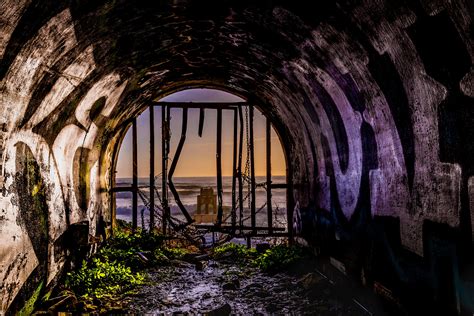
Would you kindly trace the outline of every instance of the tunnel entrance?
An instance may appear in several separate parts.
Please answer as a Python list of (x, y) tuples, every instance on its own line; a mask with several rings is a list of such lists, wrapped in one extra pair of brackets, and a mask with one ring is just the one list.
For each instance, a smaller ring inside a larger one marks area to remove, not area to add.
[[(191, 98), (192, 101), (180, 101), (171, 95), (150, 105), (140, 116), (131, 119), (128, 132), (117, 156), (117, 169), (112, 190), (113, 194), (114, 218), (130, 220), (134, 230), (140, 227), (150, 231), (159, 230), (167, 235), (180, 234), (199, 246), (216, 243), (234, 238), (245, 238), (249, 244), (252, 237), (288, 237), (291, 230), (287, 200), (290, 176), (287, 172), (285, 154), (271, 120), (252, 105), (239, 98), (230, 99), (224, 102), (209, 98), (199, 99), (203, 93), (228, 94), (218, 90), (204, 89), (190, 89), (182, 92), (198, 95), (198, 99)], [(189, 155), (197, 163), (190, 171)], [(203, 159), (206, 165), (201, 172), (197, 171)], [(128, 169), (129, 177), (125, 177), (124, 169)], [(185, 149), (188, 144), (196, 150)]]

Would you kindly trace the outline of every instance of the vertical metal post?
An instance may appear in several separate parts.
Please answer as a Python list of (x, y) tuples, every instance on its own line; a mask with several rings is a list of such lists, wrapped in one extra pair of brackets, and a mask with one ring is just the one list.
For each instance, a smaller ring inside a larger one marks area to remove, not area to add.
[(155, 161), (155, 150), (154, 145), (155, 147), (154, 132), (154, 106), (150, 104), (149, 109), (149, 114), (150, 118), (149, 122), (150, 126), (150, 168), (150, 209), (150, 233), (152, 233), (154, 229), (155, 225), (155, 213), (154, 215), (155, 207), (155, 198), (154, 194), (155, 186), (155, 171), (154, 167)]
[(191, 224), (193, 221), (192, 217), (189, 214), (180, 199), (178, 191), (176, 189), (172, 179), (184, 145), (186, 138), (187, 128), (188, 108), (184, 107), (182, 110), (182, 128), (180, 140), (176, 149), (176, 151), (172, 160), (168, 174), (168, 185), (176, 203), (182, 212), (186, 219), (188, 224)]
[(167, 174), (168, 152), (168, 147), (167, 145), (169, 141), (169, 127), (166, 108), (165, 106), (161, 106), (162, 113), (162, 199), (163, 207), (162, 222), (162, 226), (163, 234), (166, 234), (168, 215), (168, 203)]
[[(288, 241), (291, 246), (294, 242), (293, 219), (294, 208), (294, 204), (293, 189), (294, 189), (292, 168), (289, 162), (286, 167), (287, 179), (287, 219)], [(287, 161), (290, 162), (292, 161), (290, 151), (286, 149), (287, 155)]]
[(273, 224), (272, 203), (272, 198), (271, 185), (272, 181), (271, 170), (271, 124), (270, 120), (266, 117), (266, 177), (267, 199), (267, 212), (268, 220), (269, 234), (273, 233)]
[(137, 147), (137, 127), (136, 118), (134, 118), (132, 125), (132, 157), (133, 161), (132, 166), (132, 177), (133, 175), (132, 184), (132, 228), (134, 232), (137, 228), (137, 221), (138, 199), (138, 170)]
[(238, 126), (237, 115), (237, 110), (234, 110), (234, 120), (233, 143), (233, 155), (232, 188), (232, 205), (231, 212), (232, 234), (236, 233), (235, 232), (236, 226), (236, 177), (237, 171), (236, 167), (237, 161), (237, 130)]
[[(244, 128), (242, 108), (241, 106), (238, 107), (239, 121), (239, 143), (238, 164), (237, 171), (238, 175), (239, 199), (239, 226), (242, 227), (243, 225), (243, 211), (244, 207), (243, 202), (243, 190), (242, 167), (242, 162), (243, 140), (243, 128)], [(240, 230), (240, 233), (242, 233), (242, 230)]]
[(217, 182), (217, 190), (218, 204), (217, 223), (219, 226), (222, 222), (223, 211), (222, 202), (222, 163), (221, 159), (222, 149), (222, 109), (218, 108), (217, 111), (217, 127), (216, 150), (216, 160)]
[(204, 124), (205, 112), (205, 108), (201, 107), (200, 110), (199, 122), (198, 131), (198, 136), (201, 137), (202, 137), (203, 128)]
[(255, 173), (254, 150), (254, 125), (253, 127), (254, 110), (253, 105), (249, 105), (249, 132), (250, 144), (249, 148), (250, 152), (251, 182), (251, 222), (252, 230), (253, 234), (256, 234), (256, 191)]

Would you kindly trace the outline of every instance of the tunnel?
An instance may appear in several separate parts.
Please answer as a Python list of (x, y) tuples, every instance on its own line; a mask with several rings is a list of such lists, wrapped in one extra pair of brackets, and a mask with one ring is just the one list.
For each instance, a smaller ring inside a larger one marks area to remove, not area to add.
[(0, 233), (0, 313), (13, 314), (33, 298), (56, 285), (79, 242), (86, 243), (100, 234), (98, 227), (102, 220), (110, 230), (113, 224), (112, 200), (113, 174), (119, 147), (132, 119), (157, 100), (185, 88), (216, 88), (237, 95), (261, 110), (280, 134), (291, 176), (290, 217), (293, 222), (292, 239), (303, 240), (317, 251), (330, 253), (343, 265), (346, 273), (407, 306), (435, 306), (450, 314), (473, 313), (474, 255), (474, 94), (473, 3), (465, 0), (366, 0), (309, 2), (278, 0), (259, 1), (165, 0), (151, 2), (113, 1), (57, 1), (3, 0), (0, 5)]

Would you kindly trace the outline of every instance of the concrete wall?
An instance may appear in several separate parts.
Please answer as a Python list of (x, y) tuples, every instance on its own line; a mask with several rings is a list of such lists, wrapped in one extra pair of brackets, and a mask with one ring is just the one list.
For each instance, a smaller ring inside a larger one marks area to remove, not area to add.
[[(440, 253), (449, 253), (454, 268), (461, 262), (469, 262), (472, 253), (474, 202), (474, 85), (472, 25), (472, 9), (465, 1), (360, 1), (319, 4), (317, 8), (285, 1), (257, 5), (244, 1), (163, 1), (155, 5), (137, 4), (127, 1), (67, 2), (45, 1), (41, 4), (5, 0), (0, 5), (0, 157), (2, 194), (0, 200), (0, 311), (19, 309), (37, 288), (52, 286), (69, 258), (71, 227), (81, 223), (89, 225), (89, 236), (95, 236), (99, 216), (111, 221), (108, 191), (111, 180), (114, 152), (129, 119), (155, 98), (186, 87), (207, 86), (222, 88), (246, 97), (273, 119), (283, 136), (293, 173), (295, 212), (301, 220), (299, 233), (315, 246), (327, 245), (327, 250), (358, 273), (361, 269), (388, 287), (403, 289), (413, 279), (401, 262), (435, 262)], [(435, 296), (444, 281), (431, 281), (437, 270), (432, 267), (420, 274), (432, 285)], [(395, 273), (394, 279), (384, 278), (383, 266)]]

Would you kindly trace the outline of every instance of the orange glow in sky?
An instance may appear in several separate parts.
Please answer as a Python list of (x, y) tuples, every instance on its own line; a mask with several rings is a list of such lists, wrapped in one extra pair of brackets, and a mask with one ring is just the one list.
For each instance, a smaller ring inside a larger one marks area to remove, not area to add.
[[(188, 124), (186, 140), (174, 176), (179, 177), (193, 177), (216, 176), (216, 122), (217, 110), (206, 109), (203, 133), (202, 137), (198, 137), (199, 109), (189, 109), (188, 116)], [(241, 98), (219, 90), (203, 89), (188, 89), (165, 97), (160, 101), (177, 102), (244, 102)], [(138, 169), (139, 177), (149, 177), (149, 110), (147, 109), (137, 119), (138, 141)], [(266, 174), (265, 118), (259, 111), (255, 109), (254, 121), (255, 167), (257, 177)], [(233, 130), (233, 111), (223, 110), (222, 145), (222, 170), (223, 176), (232, 176)], [(118, 178), (130, 178), (132, 174), (132, 133), (130, 128), (123, 141), (120, 151), (116, 170)], [(272, 128), (272, 175), (286, 175), (285, 159), (278, 136)], [(171, 145), (170, 158), (173, 158), (181, 133), (182, 109), (171, 109)], [(161, 173), (161, 107), (156, 107), (154, 112), (155, 120), (155, 174)], [(243, 169), (246, 161), (246, 151), (244, 142), (243, 159)]]

